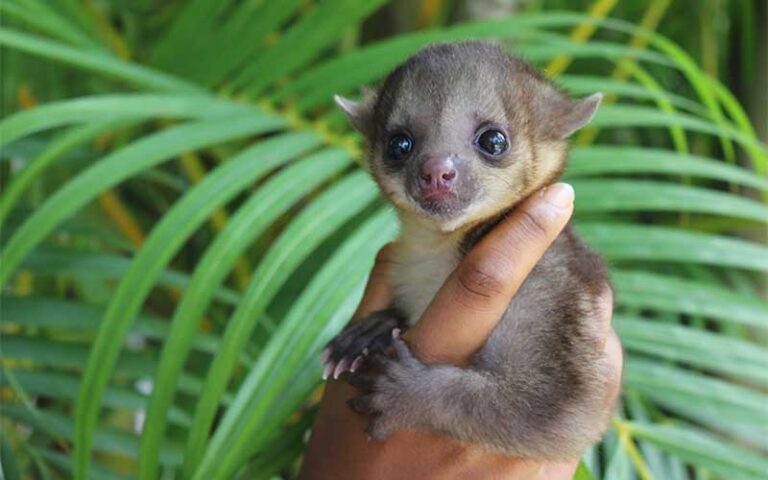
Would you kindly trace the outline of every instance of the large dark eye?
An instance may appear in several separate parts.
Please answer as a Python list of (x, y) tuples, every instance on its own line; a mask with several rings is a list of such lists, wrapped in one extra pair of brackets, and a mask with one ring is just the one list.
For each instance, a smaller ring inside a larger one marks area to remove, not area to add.
[(506, 136), (500, 130), (490, 129), (479, 135), (476, 141), (479, 148), (489, 155), (496, 156), (505, 152), (508, 147), (508, 142)]
[(404, 134), (396, 134), (391, 136), (387, 144), (386, 151), (387, 157), (394, 160), (400, 160), (404, 159), (412, 152), (413, 146), (413, 142), (411, 138)]

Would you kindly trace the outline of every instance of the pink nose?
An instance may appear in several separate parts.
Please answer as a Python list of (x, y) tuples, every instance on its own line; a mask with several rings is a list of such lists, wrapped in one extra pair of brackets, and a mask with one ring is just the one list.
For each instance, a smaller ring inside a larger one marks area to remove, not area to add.
[(457, 177), (457, 172), (450, 157), (435, 158), (433, 157), (424, 162), (421, 167), (419, 182), (421, 188), (426, 194), (451, 191)]

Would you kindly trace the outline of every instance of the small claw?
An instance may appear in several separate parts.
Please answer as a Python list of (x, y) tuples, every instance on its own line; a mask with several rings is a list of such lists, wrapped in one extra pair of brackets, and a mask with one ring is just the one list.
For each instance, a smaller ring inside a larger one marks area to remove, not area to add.
[(349, 369), (350, 372), (353, 373), (361, 366), (364, 360), (363, 356), (359, 355), (354, 359)]
[(324, 365), (330, 359), (331, 351), (330, 347), (328, 347), (323, 350), (320, 356), (320, 363)]
[(348, 359), (348, 358), (345, 357), (337, 364), (333, 372), (333, 377), (334, 379), (338, 379), (338, 377), (348, 369), (350, 363)]
[(327, 363), (325, 366), (322, 377), (323, 380), (327, 380), (332, 373), (334, 372), (335, 366), (334, 362), (330, 361), (332, 362)]

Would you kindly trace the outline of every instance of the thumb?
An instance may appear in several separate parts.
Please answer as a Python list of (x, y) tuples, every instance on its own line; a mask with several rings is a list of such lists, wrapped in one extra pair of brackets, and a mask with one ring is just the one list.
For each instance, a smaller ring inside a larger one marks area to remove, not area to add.
[(574, 190), (569, 184), (559, 183), (546, 188), (530, 197), (515, 208), (512, 214), (497, 226), (475, 246), (448, 278), (410, 334), (413, 346), (424, 360), (462, 364), (483, 345), (503, 315), (515, 293), (533, 268), (568, 222), (573, 210)]

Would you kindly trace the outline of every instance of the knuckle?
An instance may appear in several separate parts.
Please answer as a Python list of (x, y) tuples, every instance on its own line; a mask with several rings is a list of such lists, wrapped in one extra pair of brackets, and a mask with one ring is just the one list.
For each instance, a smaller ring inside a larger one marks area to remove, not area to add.
[(598, 305), (604, 309), (609, 311), (613, 308), (614, 300), (614, 294), (613, 289), (610, 284), (606, 282), (602, 286), (598, 295), (597, 296), (597, 301)]
[(602, 287), (595, 299), (595, 307), (598, 318), (605, 326), (609, 325), (612, 316), (614, 303), (614, 297), (613, 290), (610, 285), (606, 283)]
[(528, 209), (520, 209), (520, 220), (519, 224), (525, 236), (534, 239), (538, 239), (547, 238), (549, 235), (549, 230), (547, 221), (537, 212), (533, 212)]
[(380, 249), (376, 255), (375, 260), (376, 265), (388, 263), (390, 260), (392, 255), (393, 243), (389, 242)]
[(623, 349), (619, 339), (615, 332), (611, 331), (606, 345), (604, 354), (608, 364), (609, 370), (607, 379), (606, 402), (610, 404), (615, 403), (620, 393), (623, 374)]
[(492, 265), (488, 262), (473, 260), (465, 261), (460, 268), (457, 275), (458, 284), (465, 293), (473, 297), (489, 298), (504, 292), (504, 281), (500, 274), (499, 268)]

